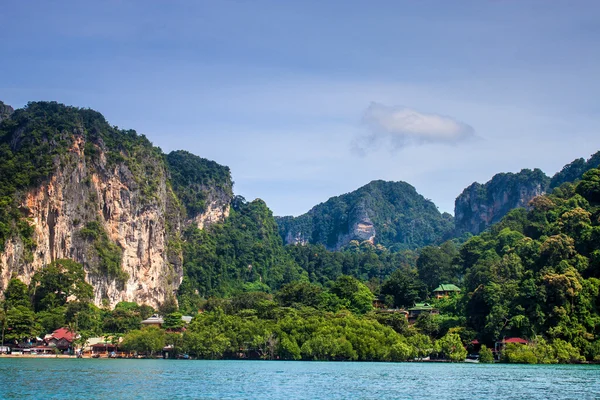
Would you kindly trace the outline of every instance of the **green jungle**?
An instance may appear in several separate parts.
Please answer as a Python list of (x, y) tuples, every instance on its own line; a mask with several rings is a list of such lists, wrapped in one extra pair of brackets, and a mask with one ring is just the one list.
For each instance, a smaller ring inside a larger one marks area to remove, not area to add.
[[(0, 310), (3, 342), (18, 342), (66, 327), (80, 335), (79, 342), (95, 336), (123, 337), (122, 349), (157, 356), (165, 346), (173, 346), (173, 353), (206, 359), (243, 359), (397, 361), (432, 359), (461, 361), (475, 351), (481, 362), (540, 363), (600, 362), (600, 169), (592, 168), (532, 200), (529, 208), (516, 208), (479, 235), (451, 235), (446, 215), (435, 222), (440, 229), (414, 245), (394, 246), (388, 234), (382, 243), (352, 241), (335, 252), (321, 244), (285, 245), (276, 220), (263, 200), (248, 201), (232, 193), (229, 169), (182, 151), (165, 155), (137, 133), (110, 127), (99, 113), (50, 103), (31, 103), (0, 123), (0, 251), (10, 237), (19, 236), (30, 254), (36, 249), (32, 226), (17, 207), (24, 191), (51, 177), (57, 161), (65, 159), (71, 138), (65, 132), (83, 130), (90, 143), (102, 142), (113, 156), (107, 162), (126, 163), (150, 201), (164, 170), (169, 172), (168, 186), (182, 212), (192, 217), (206, 209), (207, 187), (221, 187), (231, 199), (231, 212), (225, 220), (199, 230), (195, 225), (186, 226), (180, 236), (174, 235), (170, 246), (182, 253), (184, 279), (176, 292), (156, 310), (146, 305), (122, 301), (114, 307), (93, 305), (93, 288), (87, 281), (83, 264), (60, 258), (35, 273), (28, 286), (14, 275), (3, 293)], [(97, 225), (88, 223), (80, 229), (82, 240), (90, 241), (99, 254), (98, 272), (126, 282), (127, 277), (120, 268), (120, 250)], [(142, 327), (141, 322), (156, 312), (165, 317), (162, 327)], [(448, 296), (435, 298), (433, 290), (449, 283), (461, 289)], [(498, 342), (507, 337), (524, 338), (529, 344), (506, 343), (501, 353), (492, 352)], [(410, 311), (419, 302), (432, 309), (408, 320), (403, 310)], [(24, 124), (31, 133), (15, 148), (14, 134)], [(327, 237), (331, 226), (311, 226), (315, 236)], [(194, 316), (189, 325), (182, 322), (182, 315)], [(94, 164), (94, 147), (89, 145), (90, 163)]]

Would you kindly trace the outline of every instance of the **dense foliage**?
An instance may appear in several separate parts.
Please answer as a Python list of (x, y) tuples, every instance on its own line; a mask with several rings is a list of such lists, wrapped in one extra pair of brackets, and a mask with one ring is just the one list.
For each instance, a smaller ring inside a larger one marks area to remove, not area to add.
[(580, 179), (583, 174), (589, 170), (600, 166), (600, 151), (590, 157), (587, 161), (583, 158), (577, 159), (565, 166), (551, 178), (538, 169), (524, 169), (517, 173), (500, 173), (493, 176), (491, 180), (484, 184), (474, 183), (465, 189), (457, 198), (455, 204), (455, 236), (468, 232), (475, 234), (482, 232), (491, 225), (499, 221), (512, 209), (526, 206), (531, 199), (540, 194), (549, 192), (565, 183), (574, 182)]
[(550, 182), (550, 190), (560, 186), (565, 183), (570, 182), (574, 182), (580, 179), (584, 173), (591, 169), (600, 167), (600, 151), (592, 155), (587, 161), (583, 158), (577, 159), (566, 165), (558, 172), (553, 176)]
[(450, 237), (453, 230), (452, 216), (446, 213), (441, 214), (433, 203), (417, 193), (414, 187), (404, 182), (373, 181), (353, 192), (332, 198), (316, 206), (307, 213), (298, 217), (282, 217), (277, 219), (281, 236), (285, 240), (287, 236), (300, 237), (312, 244), (321, 244), (330, 249), (337, 249), (348, 244), (349, 240), (358, 239), (352, 234), (353, 225), (363, 221), (371, 221), (376, 231), (375, 242), (393, 250), (412, 249), (431, 244), (437, 244)]
[[(5, 289), (0, 314), (3, 338), (13, 343), (67, 326), (85, 337), (96, 335), (125, 336), (123, 348), (154, 355), (166, 345), (200, 358), (266, 358), (320, 360), (379, 360), (398, 361), (433, 356), (455, 361), (463, 360), (474, 338), (483, 344), (480, 353), (482, 361), (491, 361), (500, 339), (512, 336), (529, 339), (530, 345), (509, 343), (503, 348), (501, 359), (507, 362), (540, 363), (600, 361), (600, 170), (594, 168), (600, 160), (599, 152), (587, 161), (576, 159), (551, 180), (538, 170), (496, 175), (489, 184), (472, 187), (481, 203), (494, 202), (494, 192), (516, 193), (526, 186), (555, 187), (551, 194), (534, 198), (529, 209), (500, 210), (505, 217), (479, 236), (448, 240), (453, 223), (406, 183), (375, 181), (352, 193), (330, 199), (301, 217), (278, 219), (279, 227), (263, 200), (247, 202), (241, 197), (232, 198), (229, 218), (201, 230), (189, 225), (181, 236), (167, 242), (167, 252), (177, 248), (183, 252), (184, 277), (176, 298), (170, 295), (158, 310), (164, 315), (164, 329), (141, 327), (141, 321), (155, 312), (150, 306), (121, 302), (113, 309), (92, 305), (93, 288), (85, 282), (86, 273), (107, 275), (122, 283), (128, 279), (121, 269), (121, 248), (110, 240), (97, 215), (76, 224), (76, 238), (88, 242), (98, 262), (97, 269), (68, 260), (57, 260), (38, 271), (27, 286), (14, 276)], [(34, 250), (33, 229), (19, 205), (24, 191), (48, 179), (59, 164), (67, 161), (77, 137), (84, 138), (86, 163), (99, 169), (125, 165), (145, 199), (152, 199), (161, 180), (170, 174), (177, 207), (182, 203), (189, 218), (205, 210), (210, 196), (232, 197), (230, 169), (184, 152), (174, 152), (165, 157), (142, 136), (109, 126), (99, 113), (53, 103), (32, 103), (0, 122), (0, 251), (8, 238), (18, 235), (30, 254)], [(377, 233), (375, 242), (351, 240), (352, 225), (359, 222), (371, 221)], [(424, 313), (410, 323), (397, 308), (407, 309), (427, 299), (440, 313)], [(430, 297), (439, 284), (458, 284), (463, 293), (435, 300)], [(291, 233), (307, 239), (309, 244), (284, 246), (282, 238)], [(182, 314), (197, 315), (183, 333)], [(375, 298), (386, 310), (372, 310)]]
[(0, 304), (3, 337), (6, 342), (13, 344), (50, 333), (61, 327), (67, 327), (84, 339), (105, 334), (124, 334), (132, 330), (139, 329), (141, 320), (149, 317), (154, 311), (152, 307), (125, 302), (118, 303), (114, 309), (99, 308), (91, 303), (93, 287), (84, 281), (85, 273), (81, 264), (65, 259), (53, 262), (34, 275), (29, 286), (16, 278), (11, 279), (4, 293), (4, 299)]
[(459, 262), (464, 269), (464, 286), (468, 294), (464, 299), (465, 315), (467, 319), (467, 327), (476, 331), (479, 339), (487, 343), (504, 336), (520, 336), (530, 338), (541, 335), (554, 340), (563, 340), (571, 344), (589, 359), (599, 356), (600, 303), (599, 298), (600, 278), (600, 170), (592, 169), (584, 174), (581, 181), (576, 184), (566, 184), (554, 190), (552, 194), (533, 199), (531, 211), (520, 209), (511, 212), (489, 231), (466, 242), (460, 250)]
[(198, 214), (204, 212), (207, 206), (206, 201), (210, 193), (219, 189), (228, 200), (233, 196), (232, 189), (232, 182), (229, 168), (221, 165), (213, 161), (198, 157), (186, 151), (181, 150), (169, 153), (166, 157), (171, 177), (171, 184), (178, 198), (182, 202), (186, 209), (188, 217), (194, 217)]
[(224, 223), (215, 224), (202, 231), (191, 225), (185, 233), (184, 260), (186, 280), (180, 289), (180, 298), (184, 303), (192, 301), (195, 293), (205, 297), (211, 295), (227, 295), (246, 288), (264, 290), (268, 290), (296, 280), (308, 279), (306, 275), (285, 250), (277, 231), (277, 227), (270, 211), (262, 200), (247, 202), (238, 196), (233, 202), (230, 215)]

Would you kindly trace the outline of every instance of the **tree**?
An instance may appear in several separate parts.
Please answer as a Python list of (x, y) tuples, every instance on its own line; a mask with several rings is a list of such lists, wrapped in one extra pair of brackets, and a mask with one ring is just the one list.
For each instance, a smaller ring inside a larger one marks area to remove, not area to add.
[(341, 299), (347, 299), (350, 303), (350, 309), (351, 311), (363, 314), (373, 309), (372, 303), (374, 298), (373, 295), (367, 286), (355, 278), (349, 276), (341, 275), (336, 281), (330, 291)]
[(456, 277), (457, 272), (454, 263), (454, 258), (459, 256), (455, 246), (452, 242), (448, 241), (438, 247), (432, 246), (427, 246), (422, 248), (416, 265), (418, 271), (418, 275), (421, 280), (426, 286), (429, 293), (442, 283), (456, 283)]
[(203, 359), (216, 359), (221, 358), (226, 350), (230, 348), (231, 340), (223, 333), (218, 330), (216, 326), (212, 325), (206, 326), (199, 326), (194, 329), (187, 330), (184, 334), (184, 348), (188, 350), (189, 353)]
[(114, 310), (107, 312), (103, 321), (103, 332), (120, 333), (125, 333), (130, 331), (139, 329), (142, 318), (137, 310), (133, 310), (122, 307), (115, 307)]
[(24, 306), (17, 306), (7, 311), (6, 316), (6, 322), (7, 330), (5, 336), (6, 340), (20, 341), (23, 339), (34, 337), (39, 333), (39, 327), (35, 321), (35, 315), (33, 311)]
[(479, 352), (479, 361), (482, 363), (493, 363), (494, 359), (493, 354), (491, 349), (490, 349), (486, 347), (488, 346), (482, 345)]
[(600, 169), (592, 169), (583, 174), (581, 182), (577, 186), (576, 191), (588, 200), (596, 203), (600, 202)]
[(169, 330), (177, 330), (181, 329), (184, 325), (184, 321), (182, 319), (182, 314), (178, 312), (174, 312), (174, 313), (169, 314), (164, 317), (164, 322), (162, 326), (164, 329)]
[(431, 339), (427, 336), (419, 333), (415, 333), (407, 338), (407, 342), (412, 346), (413, 350), (413, 358), (423, 359), (425, 357), (429, 356), (433, 352), (434, 348)]
[(40, 324), (42, 331), (47, 333), (52, 332), (57, 329), (66, 325), (66, 307), (57, 307), (52, 309), (48, 310), (41, 311), (36, 314), (36, 321)]
[(323, 289), (317, 285), (306, 282), (295, 282), (282, 286), (274, 297), (280, 305), (286, 307), (295, 307), (306, 306), (318, 308), (321, 304)]
[(93, 287), (85, 281), (85, 272), (82, 265), (74, 261), (66, 259), (60, 259), (53, 262), (41, 270), (35, 273), (30, 284), (30, 289), (33, 295), (33, 300), (35, 311), (52, 309), (64, 305), (69, 297), (73, 296), (80, 301), (89, 301), (93, 296)]
[(449, 333), (440, 339), (435, 343), (435, 351), (439, 354), (448, 358), (453, 362), (464, 361), (467, 355), (467, 351), (464, 347), (459, 335), (455, 333)]
[(391, 275), (383, 284), (381, 290), (381, 295), (391, 295), (394, 301), (394, 306), (399, 307), (409, 307), (413, 305), (418, 301), (422, 299), (426, 296), (426, 288), (422, 281), (419, 280), (415, 272), (404, 268), (399, 268), (391, 274)]
[(166, 297), (164, 302), (160, 305), (158, 310), (161, 315), (167, 315), (178, 311), (177, 301), (176, 298), (172, 294), (168, 294)]
[(123, 339), (123, 347), (129, 351), (134, 351), (134, 352), (150, 354), (152, 356), (154, 353), (159, 352), (164, 348), (166, 338), (163, 330), (155, 326), (149, 326), (139, 330), (134, 330), (125, 335)]
[(9, 282), (5, 291), (4, 292), (5, 309), (10, 309), (14, 307), (23, 306), (31, 309), (31, 304), (28, 291), (28, 287), (22, 281), (17, 278), (12, 278)]

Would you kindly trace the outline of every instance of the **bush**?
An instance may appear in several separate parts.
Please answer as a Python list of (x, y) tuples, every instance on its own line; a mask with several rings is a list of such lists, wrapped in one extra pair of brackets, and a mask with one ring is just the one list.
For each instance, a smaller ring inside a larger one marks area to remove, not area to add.
[(492, 350), (488, 348), (484, 345), (482, 345), (480, 350), (479, 353), (479, 361), (482, 363), (493, 363), (494, 361)]

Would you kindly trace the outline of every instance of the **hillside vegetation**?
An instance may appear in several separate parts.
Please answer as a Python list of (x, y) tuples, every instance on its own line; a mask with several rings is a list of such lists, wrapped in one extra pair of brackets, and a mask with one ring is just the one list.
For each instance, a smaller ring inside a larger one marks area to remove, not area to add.
[(277, 219), (281, 236), (287, 244), (306, 243), (323, 245), (329, 249), (337, 250), (347, 245), (353, 240), (368, 240), (394, 250), (414, 249), (429, 244), (438, 244), (451, 236), (453, 228), (452, 218), (448, 213), (441, 214), (433, 203), (417, 193), (414, 187), (404, 182), (373, 181), (355, 191), (332, 198), (312, 208), (309, 212), (298, 217), (282, 217)]

